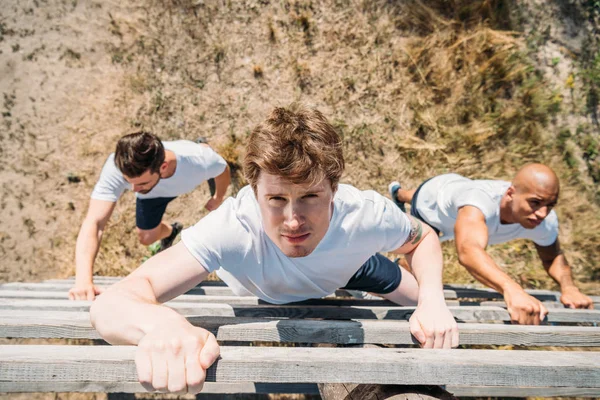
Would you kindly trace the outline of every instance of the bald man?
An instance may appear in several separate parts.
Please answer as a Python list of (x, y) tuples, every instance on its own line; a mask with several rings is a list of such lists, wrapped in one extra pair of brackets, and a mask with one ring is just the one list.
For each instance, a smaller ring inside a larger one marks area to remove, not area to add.
[(519, 170), (512, 182), (493, 180), (472, 180), (456, 174), (447, 174), (434, 177), (424, 182), (415, 190), (402, 189), (398, 182), (392, 182), (389, 187), (390, 194), (395, 203), (404, 211), (405, 203), (411, 204), (410, 214), (429, 224), (439, 235), (441, 241), (455, 240), (460, 263), (479, 281), (503, 294), (512, 322), (522, 324), (539, 324), (548, 312), (541, 302), (528, 294), (495, 263), (485, 250), (488, 245), (502, 243), (515, 239), (528, 239), (534, 242), (543, 265), (547, 272), (560, 286), (562, 303), (569, 308), (593, 308), (593, 300), (580, 292), (573, 282), (571, 269), (560, 247), (558, 236), (558, 219), (553, 209), (559, 196), (559, 181), (553, 170), (543, 164), (528, 164)]

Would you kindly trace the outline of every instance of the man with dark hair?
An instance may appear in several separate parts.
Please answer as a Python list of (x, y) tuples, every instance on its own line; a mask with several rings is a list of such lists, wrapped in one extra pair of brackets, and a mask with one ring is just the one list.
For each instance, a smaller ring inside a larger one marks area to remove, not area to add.
[(129, 188), (136, 193), (136, 223), (139, 240), (145, 246), (160, 240), (160, 251), (170, 247), (183, 226), (178, 222), (168, 224), (161, 220), (168, 204), (179, 195), (190, 192), (204, 181), (208, 181), (211, 188), (211, 197), (204, 207), (210, 211), (215, 210), (222, 202), (230, 182), (229, 168), (225, 160), (200, 139), (196, 143), (185, 140), (162, 142), (153, 134), (146, 132), (139, 132), (123, 136), (118, 142), (115, 152), (108, 157), (91, 197), (89, 208), (78, 236), (76, 247), (76, 283), (69, 293), (69, 298), (75, 300), (92, 300), (100, 291), (93, 284), (93, 265), (105, 226), (113, 211), (116, 203), (123, 192)]
[[(183, 232), (181, 242), (166, 251), (151, 258), (129, 276), (109, 289), (93, 303), (90, 312), (92, 323), (104, 339), (115, 344), (138, 344), (135, 360), (139, 379), (148, 390), (197, 393), (201, 390), (207, 369), (219, 356), (219, 347), (213, 334), (200, 327), (195, 327), (174, 310), (159, 304), (187, 291), (202, 281), (213, 271), (238, 295), (251, 294), (270, 303), (285, 303), (326, 296), (341, 287), (374, 292), (393, 302), (418, 305), (410, 320), (410, 330), (424, 348), (449, 348), (459, 345), (458, 327), (445, 302), (442, 284), (442, 256), (440, 244), (432, 229), (402, 212), (388, 199), (373, 191), (364, 191), (339, 183), (344, 167), (341, 139), (332, 126), (319, 111), (292, 104), (289, 108), (277, 108), (250, 134), (243, 170), (249, 186), (242, 188), (236, 197), (227, 199), (220, 208)], [(400, 267), (376, 253), (387, 251), (406, 255), (414, 273), (400, 273)]]
[(456, 174), (439, 175), (424, 182), (415, 190), (402, 189), (398, 182), (392, 182), (389, 187), (390, 194), (394, 202), (403, 210), (405, 202), (411, 204), (410, 214), (425, 222), (440, 234), (441, 241), (454, 239), (460, 263), (479, 281), (503, 294), (512, 322), (522, 324), (540, 324), (548, 311), (541, 302), (528, 294), (495, 263), (485, 250), (488, 245), (502, 243), (515, 239), (528, 239), (533, 241), (546, 272), (560, 285), (562, 303), (569, 308), (593, 308), (593, 300), (580, 292), (573, 281), (571, 269), (560, 247), (558, 236), (558, 218), (553, 210), (559, 195), (559, 180), (552, 169), (542, 164), (527, 164), (520, 169), (511, 182), (496, 180), (472, 180)]

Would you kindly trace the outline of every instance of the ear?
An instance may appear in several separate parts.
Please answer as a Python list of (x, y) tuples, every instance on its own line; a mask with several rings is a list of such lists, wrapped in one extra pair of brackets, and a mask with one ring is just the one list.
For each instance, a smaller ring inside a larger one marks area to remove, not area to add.
[(165, 160), (165, 162), (163, 162), (159, 168), (159, 175), (162, 177), (167, 170), (168, 166), (168, 164)]
[(516, 189), (515, 187), (511, 185), (506, 192), (506, 196), (510, 199), (512, 200), (515, 193), (516, 193)]

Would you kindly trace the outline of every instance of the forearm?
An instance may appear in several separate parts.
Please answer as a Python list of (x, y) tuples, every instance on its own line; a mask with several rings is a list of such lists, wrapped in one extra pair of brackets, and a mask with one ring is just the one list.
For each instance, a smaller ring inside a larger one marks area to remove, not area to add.
[(173, 310), (158, 303), (150, 283), (145, 277), (130, 277), (115, 285), (92, 303), (90, 310), (90, 317), (93, 326), (106, 341), (112, 344), (125, 345), (129, 344), (136, 345), (149, 332), (159, 325), (165, 326), (176, 321), (186, 320), (185, 318)]
[(226, 193), (227, 189), (230, 184), (231, 179), (230, 174), (230, 169), (228, 164), (225, 169), (221, 174), (214, 178), (215, 180), (215, 184), (216, 188), (214, 197), (218, 199), (223, 199)]
[(82, 225), (76, 243), (76, 284), (84, 284), (91, 283), (93, 279), (93, 265), (101, 242), (102, 232), (99, 228), (98, 224), (92, 221), (86, 221)]
[(516, 286), (520, 287), (510, 276), (500, 269), (484, 249), (473, 247), (466, 247), (459, 250), (459, 258), (460, 262), (467, 270), (467, 271), (479, 281), (503, 294), (508, 289)]
[(552, 262), (544, 265), (545, 268), (549, 276), (553, 278), (560, 287), (562, 291), (567, 288), (576, 286), (573, 280), (572, 271), (564, 255), (560, 254), (561, 255), (556, 256)]
[(407, 260), (416, 279), (419, 285), (419, 303), (426, 298), (440, 296), (443, 300), (442, 270), (443, 260), (441, 248), (438, 238), (434, 235), (433, 231), (428, 230), (422, 240), (416, 248), (406, 255)]

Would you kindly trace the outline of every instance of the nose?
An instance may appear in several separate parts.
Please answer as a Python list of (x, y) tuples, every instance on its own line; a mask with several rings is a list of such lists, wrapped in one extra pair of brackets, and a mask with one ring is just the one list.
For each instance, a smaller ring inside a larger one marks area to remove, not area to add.
[(285, 224), (288, 229), (293, 231), (298, 229), (302, 225), (300, 214), (298, 209), (298, 205), (293, 202), (289, 202), (286, 207), (285, 218)]
[(535, 211), (535, 215), (540, 219), (545, 219), (549, 212), (549, 208), (546, 206), (544, 206)]

